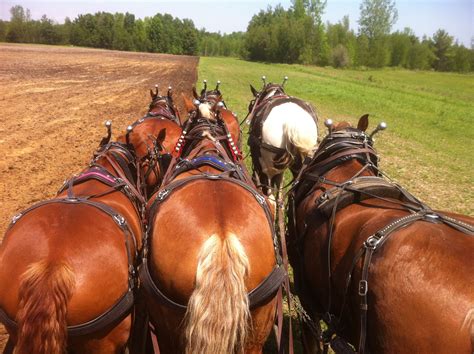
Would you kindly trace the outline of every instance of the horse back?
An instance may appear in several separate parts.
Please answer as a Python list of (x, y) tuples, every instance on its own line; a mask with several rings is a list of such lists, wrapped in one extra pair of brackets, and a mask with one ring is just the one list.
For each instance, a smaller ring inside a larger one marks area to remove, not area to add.
[[(392, 233), (387, 241), (374, 253), (369, 271), (368, 286), (369, 312), (367, 333), (377, 333), (377, 337), (368, 335), (369, 348), (377, 348), (377, 352), (403, 352), (410, 348), (422, 352), (469, 352), (471, 346), (469, 330), (464, 324), (474, 305), (474, 283), (471, 278), (474, 273), (474, 241), (472, 237), (445, 224), (437, 222), (417, 221)], [(337, 212), (332, 243), (332, 276), (335, 302), (340, 306), (345, 297), (343, 290), (354, 259), (368, 237), (408, 213), (401, 210), (395, 210), (391, 204), (378, 200), (365, 200), (364, 205), (354, 204)], [(305, 242), (305, 274), (319, 274), (310, 278), (311, 289), (324, 299), (327, 295), (327, 273), (320, 271), (328, 268), (324, 263), (327, 259), (327, 235), (328, 225), (327, 221), (317, 226), (311, 223)], [(358, 282), (361, 278), (362, 264), (361, 260), (356, 266), (346, 300), (349, 306), (345, 310), (351, 323), (347, 324), (347, 336), (359, 332), (358, 322), (360, 303), (358, 292)], [(474, 226), (474, 219), (464, 216), (449, 214), (449, 215)], [(317, 249), (321, 257), (308, 256)], [(351, 338), (355, 344), (358, 338)]]

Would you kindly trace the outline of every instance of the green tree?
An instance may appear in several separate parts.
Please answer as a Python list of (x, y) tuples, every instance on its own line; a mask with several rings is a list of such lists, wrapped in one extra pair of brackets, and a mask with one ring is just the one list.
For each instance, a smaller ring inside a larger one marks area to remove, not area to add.
[(394, 0), (364, 0), (360, 6), (359, 28), (360, 34), (365, 35), (369, 41), (369, 56), (368, 65), (374, 67), (384, 67), (388, 62), (390, 53), (387, 38), (393, 25), (398, 20), (398, 14)]
[(11, 8), (10, 11), (11, 16), (7, 34), (6, 33), (6, 38), (8, 42), (25, 42), (28, 36), (27, 21), (30, 21), (29, 15), (29, 11), (25, 12), (22, 6), (16, 5)]
[(370, 39), (380, 38), (389, 34), (392, 27), (396, 22), (398, 18), (398, 12), (394, 0), (364, 0), (360, 6), (359, 28), (361, 33), (365, 35)]
[(426, 70), (431, 69), (433, 63), (435, 59), (435, 56), (431, 48), (430, 40), (424, 39), (421, 43), (417, 41), (410, 49), (408, 56), (408, 68), (411, 69), (422, 70)]
[(451, 59), (454, 55), (452, 46), (453, 42), (453, 37), (448, 34), (445, 30), (440, 29), (434, 34), (432, 39), (433, 43), (434, 53), (436, 57), (434, 62), (434, 66), (435, 70), (440, 71), (448, 71)]
[(0, 42), (2, 42), (6, 40), (6, 38), (8, 27), (7, 22), (0, 20)]

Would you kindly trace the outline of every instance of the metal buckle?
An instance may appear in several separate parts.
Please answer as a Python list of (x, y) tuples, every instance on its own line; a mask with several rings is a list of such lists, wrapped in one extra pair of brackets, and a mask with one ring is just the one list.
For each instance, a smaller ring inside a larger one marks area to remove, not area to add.
[(167, 196), (170, 192), (170, 190), (168, 189), (164, 189), (162, 190), (158, 193), (157, 198), (160, 202), (161, 201), (167, 197)]
[(425, 217), (433, 220), (436, 220), (440, 218), (439, 215), (435, 214), (426, 214)]
[(258, 202), (262, 205), (264, 205), (265, 201), (265, 198), (262, 196), (258, 194), (255, 194), (255, 197)]
[(21, 213), (19, 213), (15, 215), (12, 218), (11, 223), (14, 224), (21, 218), (23, 214)]
[(364, 243), (365, 247), (368, 248), (375, 250), (378, 245), (380, 241), (380, 238), (379, 238), (374, 235), (371, 235)]
[(113, 218), (115, 221), (119, 226), (123, 226), (125, 223), (125, 218), (119, 214), (115, 214), (113, 217)]
[(360, 280), (359, 283), (358, 294), (361, 296), (363, 296), (367, 295), (368, 289), (368, 282), (365, 280)]

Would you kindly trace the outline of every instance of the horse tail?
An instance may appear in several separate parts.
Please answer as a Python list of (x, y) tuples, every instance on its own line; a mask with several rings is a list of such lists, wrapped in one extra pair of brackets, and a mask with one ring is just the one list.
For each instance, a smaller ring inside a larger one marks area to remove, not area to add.
[(318, 135), (317, 126), (314, 120), (309, 113), (306, 115), (302, 116), (302, 119), (293, 119), (293, 117), (289, 117), (286, 122), (284, 126), (284, 134), (288, 143), (295, 147), (301, 155), (306, 156), (312, 156), (314, 148), (316, 148)]
[(465, 330), (465, 329), (469, 332), (470, 336), (471, 344), (471, 349), (474, 350), (474, 308), (471, 308), (468, 312), (465, 317), (462, 325), (461, 330)]
[(69, 266), (63, 263), (53, 263), (43, 260), (29, 266), (23, 274), (19, 289), (19, 309), (17, 314), (18, 330), (18, 342), (16, 348), (16, 353), (20, 354), (33, 353), (37, 354), (64, 353), (66, 349), (67, 331), (66, 317), (67, 313), (67, 305), (75, 285), (75, 277)]
[(217, 235), (213, 235), (205, 242), (200, 251), (198, 261), (195, 289), (189, 301), (186, 316), (186, 354), (197, 353), (207, 354), (220, 353), (243, 353), (250, 319), (249, 303), (244, 279), (249, 273), (249, 261), (242, 245), (235, 235), (231, 234), (226, 238), (222, 239)]

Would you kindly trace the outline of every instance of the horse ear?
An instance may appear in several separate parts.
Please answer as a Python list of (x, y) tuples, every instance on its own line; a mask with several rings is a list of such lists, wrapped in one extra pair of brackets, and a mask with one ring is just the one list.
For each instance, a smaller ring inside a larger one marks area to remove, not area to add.
[(195, 86), (194, 85), (192, 89), (193, 93), (193, 97), (196, 99), (199, 99), (199, 95), (198, 94)]
[(250, 84), (250, 88), (253, 95), (255, 98), (258, 94), (258, 91), (251, 85)]
[(162, 144), (164, 141), (166, 137), (166, 128), (163, 128), (159, 133), (157, 137), (156, 141), (159, 145), (163, 145)]
[(188, 113), (193, 111), (196, 110), (196, 107), (191, 99), (190, 99), (183, 94), (182, 95), (184, 102), (185, 108)]
[(155, 97), (155, 95), (152, 89), (150, 89), (150, 95), (153, 100)]
[(364, 115), (360, 117), (357, 128), (359, 130), (365, 132), (368, 127), (369, 122), (368, 120), (369, 114), (364, 114)]

